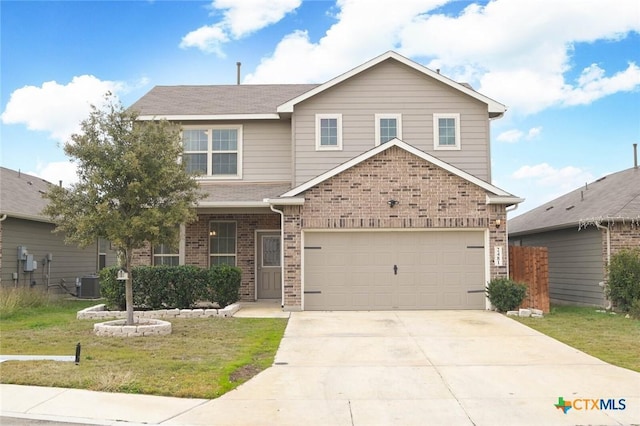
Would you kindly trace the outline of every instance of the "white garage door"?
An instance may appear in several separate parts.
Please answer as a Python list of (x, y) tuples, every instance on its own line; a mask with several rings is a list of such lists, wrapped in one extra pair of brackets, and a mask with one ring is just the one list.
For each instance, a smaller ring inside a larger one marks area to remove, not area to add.
[(415, 309), (485, 309), (485, 280), (484, 233), (476, 231), (421, 231), (405, 232), (393, 231), (363, 232), (305, 232), (304, 249), (304, 310), (368, 310)]

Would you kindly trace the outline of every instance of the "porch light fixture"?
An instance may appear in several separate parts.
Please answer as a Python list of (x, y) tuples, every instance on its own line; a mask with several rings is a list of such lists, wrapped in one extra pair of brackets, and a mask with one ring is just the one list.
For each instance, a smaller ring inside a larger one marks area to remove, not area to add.
[(215, 237), (216, 236), (216, 232), (215, 230), (211, 230), (209, 233), (210, 238), (211, 237)]
[(392, 209), (395, 205), (399, 204), (399, 201), (392, 199), (390, 199), (387, 203)]
[(500, 228), (502, 221), (501, 223), (501, 219), (496, 219), (495, 222), (495, 226), (496, 228)]

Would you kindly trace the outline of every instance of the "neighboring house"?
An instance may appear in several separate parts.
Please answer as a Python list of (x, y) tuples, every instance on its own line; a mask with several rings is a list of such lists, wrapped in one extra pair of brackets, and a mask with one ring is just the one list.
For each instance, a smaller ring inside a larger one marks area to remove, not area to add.
[(636, 167), (606, 176), (540, 206), (509, 221), (509, 242), (513, 245), (548, 247), (549, 264), (549, 290), (551, 302), (568, 304), (606, 306), (603, 284), (606, 278), (606, 269), (610, 256), (623, 248), (640, 247), (640, 170)]
[(40, 178), (2, 167), (0, 171), (0, 284), (4, 287), (29, 287), (59, 293), (64, 291), (58, 285), (62, 279), (66, 282), (65, 286), (72, 292), (76, 293), (76, 279), (96, 273), (102, 265), (115, 264), (115, 253), (109, 249), (105, 240), (83, 249), (64, 243), (64, 235), (53, 232), (55, 225), (41, 213), (47, 202), (42, 196), (52, 184)]
[(196, 173), (206, 197), (198, 205), (198, 222), (182, 227), (179, 248), (149, 247), (136, 253), (137, 264), (162, 263), (162, 257), (172, 255), (176, 262), (207, 267), (225, 262), (242, 268), (241, 300), (280, 299), (285, 310), (468, 309), (486, 309), (485, 284), (493, 277), (507, 275), (506, 208), (523, 201), (491, 184), (489, 120), (501, 117), (507, 109), (498, 102), (390, 51), (323, 84), (204, 86), (167, 86), (154, 88), (131, 107), (139, 112), (141, 120), (166, 119), (182, 124), (187, 170)]

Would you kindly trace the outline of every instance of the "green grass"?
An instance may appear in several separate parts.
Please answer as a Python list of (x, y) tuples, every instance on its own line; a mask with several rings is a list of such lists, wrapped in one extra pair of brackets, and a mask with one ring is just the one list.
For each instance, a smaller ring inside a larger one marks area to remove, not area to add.
[(640, 320), (625, 318), (623, 314), (615, 314), (595, 312), (599, 308), (587, 307), (563, 306), (553, 306), (550, 313), (543, 318), (515, 318), (520, 322), (532, 328), (597, 358), (614, 365), (640, 372)]
[(212, 318), (200, 319), (172, 319), (172, 335), (137, 338), (98, 337), (93, 334), (93, 324), (100, 321), (76, 320), (76, 311), (96, 303), (75, 301), (66, 301), (33, 308), (26, 308), (9, 316), (2, 315), (0, 349), (1, 354), (50, 355), (74, 355), (76, 343), (82, 343), (81, 364), (47, 361), (7, 361), (0, 364), (0, 381), (4, 383), (89, 389), (103, 391), (163, 395), (180, 397), (215, 398), (229, 391), (271, 365), (286, 326), (287, 319)]

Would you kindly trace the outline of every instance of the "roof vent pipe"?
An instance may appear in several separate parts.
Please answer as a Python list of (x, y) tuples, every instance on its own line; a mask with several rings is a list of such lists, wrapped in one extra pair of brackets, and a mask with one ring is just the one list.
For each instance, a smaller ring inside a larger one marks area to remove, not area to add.
[(241, 62), (238, 62), (236, 63), (237, 67), (237, 85), (240, 85), (241, 71)]
[(633, 144), (634, 154), (634, 168), (637, 169), (638, 167), (637, 149), (637, 143), (635, 143)]

